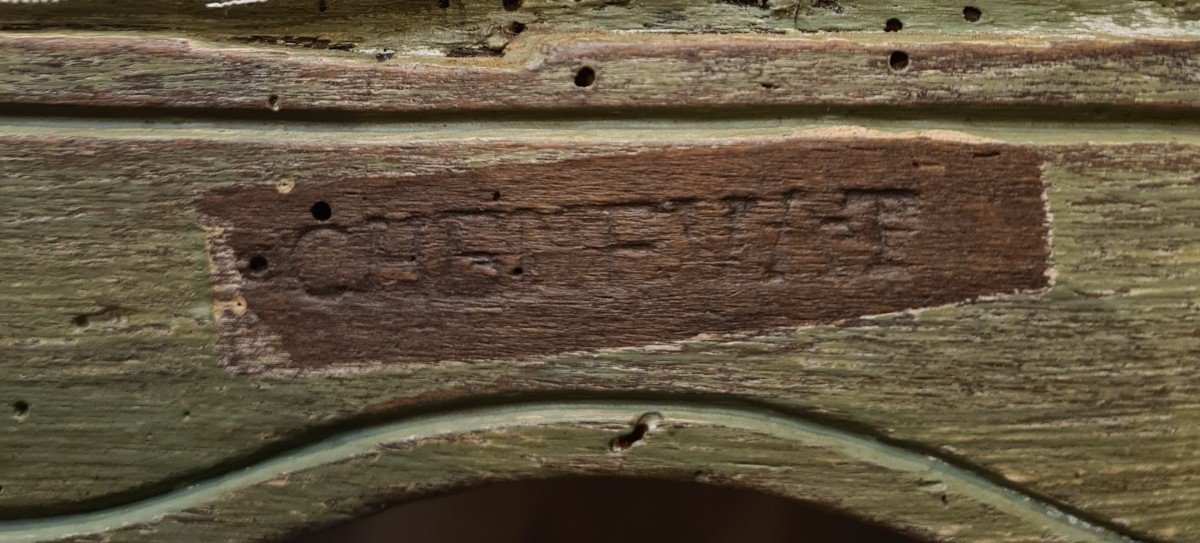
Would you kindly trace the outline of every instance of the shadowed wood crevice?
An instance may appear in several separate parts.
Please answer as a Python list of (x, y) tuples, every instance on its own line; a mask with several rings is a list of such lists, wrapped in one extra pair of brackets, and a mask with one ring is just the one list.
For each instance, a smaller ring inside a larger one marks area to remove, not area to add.
[(387, 179), (347, 179), (289, 187), (266, 186), (217, 189), (200, 200), (214, 266), (222, 358), (240, 372), (279, 368), (331, 369), (446, 360), (500, 359), (678, 340), (701, 334), (764, 330), (937, 305), (1046, 286), (1049, 256), (1039, 156), (1027, 148), (928, 140), (874, 139), (745, 144), (608, 156), (548, 163), (500, 165), (466, 172)]
[[(487, 540), (491, 543), (557, 542), (562, 543), (599, 543), (616, 539), (638, 541), (686, 541), (690, 543), (777, 543), (787, 541), (853, 541), (857, 543), (920, 543), (928, 540), (811, 503), (726, 484), (720, 485), (664, 479), (638, 479), (616, 475), (608, 477), (555, 477), (530, 481), (511, 481), (449, 489), (440, 494), (401, 504), (389, 504), (386, 510), (295, 539), (280, 539), (294, 543), (370, 543), (387, 541), (386, 537), (399, 532), (412, 542)], [(708, 479), (700, 472), (699, 481)]]

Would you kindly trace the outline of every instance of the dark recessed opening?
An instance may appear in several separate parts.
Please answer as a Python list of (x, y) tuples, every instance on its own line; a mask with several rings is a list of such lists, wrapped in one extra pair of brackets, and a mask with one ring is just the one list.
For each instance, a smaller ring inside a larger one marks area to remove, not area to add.
[(981, 10), (975, 7), (968, 6), (963, 8), (963, 15), (965, 20), (969, 22), (976, 22), (980, 20), (982, 14)]
[(611, 450), (616, 451), (620, 451), (627, 450), (632, 447), (635, 443), (643, 439), (650, 430), (650, 425), (640, 421), (629, 433), (620, 435), (613, 439), (610, 445)]
[(438, 0), (437, 4), (438, 8), (443, 9), (447, 9), (449, 8), (451, 4), (450, 0)]
[(492, 192), (491, 198), (493, 201), (497, 201), (501, 199), (501, 192), (498, 190)]
[(274, 111), (279, 111), (279, 104), (280, 100), (279, 95), (273, 94), (268, 97), (267, 104), (269, 108)]
[(908, 68), (910, 62), (908, 54), (903, 51), (893, 51), (889, 57), (889, 67), (894, 71), (902, 71)]
[(310, 210), (313, 218), (321, 221), (325, 221), (330, 219), (332, 215), (332, 209), (329, 203), (322, 201), (318, 201), (312, 205)]
[(526, 24), (519, 22), (512, 22), (509, 26), (509, 31), (513, 34), (519, 34), (523, 32), (526, 28)]
[(80, 314), (72, 318), (72, 323), (79, 327), (85, 327), (89, 325), (90, 320), (89, 315), (85, 314)]
[(903, 22), (896, 18), (889, 18), (885, 23), (885, 32), (897, 32), (903, 29)]
[(518, 266), (513, 269), (512, 272), (513, 275), (523, 275), (524, 272), (523, 267)]
[(317, 0), (317, 7), (318, 11), (323, 13), (327, 11), (329, 7), (327, 1), (328, 0)]
[(403, 504), (293, 541), (297, 543), (368, 543), (396, 541), (396, 534), (403, 534), (405, 542), (572, 543), (607, 543), (615, 540), (703, 543), (787, 543), (802, 542), (917, 543), (921, 539), (823, 507), (747, 489), (681, 481), (608, 477), (564, 477), (544, 480), (496, 483)]
[(592, 85), (595, 81), (595, 77), (596, 75), (594, 69), (586, 66), (577, 71), (574, 80), (575, 85), (579, 87), (587, 87)]
[(249, 264), (249, 269), (253, 271), (259, 272), (264, 271), (268, 268), (268, 261), (265, 256), (259, 255), (255, 255), (250, 259)]
[(28, 414), (30, 407), (29, 402), (22, 400), (18, 400), (12, 404), (13, 409), (14, 413), (14, 417), (21, 419), (25, 418)]
[(502, 0), (503, 6), (506, 11), (515, 11), (521, 7), (523, 0)]

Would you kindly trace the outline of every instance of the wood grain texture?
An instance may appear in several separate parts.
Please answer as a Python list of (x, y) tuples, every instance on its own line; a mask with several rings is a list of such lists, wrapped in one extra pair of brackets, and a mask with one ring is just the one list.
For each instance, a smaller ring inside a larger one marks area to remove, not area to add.
[[(453, 126), (438, 137), (410, 141), (329, 131), (320, 138), (238, 138), (236, 131), (190, 129), (177, 133), (69, 129), (59, 134), (14, 127), (0, 148), (6, 169), (0, 227), (5, 258), (0, 296), (9, 309), (0, 316), (0, 399), (30, 405), (24, 416), (3, 419), (0, 509), (7, 518), (72, 509), (118, 491), (120, 500), (163, 490), (161, 480), (185, 481), (199, 470), (301, 440), (317, 426), (331, 432), (371, 417), (391, 417), (457, 399), (540, 394), (699, 395), (760, 400), (857, 424), (904, 443), (922, 444), (990, 471), (1012, 483), (1155, 538), (1187, 542), (1200, 536), (1200, 459), (1196, 455), (1199, 377), (1190, 361), (1200, 354), (1196, 306), (1200, 148), (1193, 144), (1059, 144), (1038, 146), (1052, 224), (1055, 284), (1044, 296), (1009, 295), (971, 304), (875, 317), (752, 337), (703, 337), (665, 345), (472, 364), (422, 364), (311, 379), (232, 375), (219, 361), (203, 229), (195, 212), (196, 200), (213, 188), (295, 182), (295, 194), (333, 179), (395, 178), (493, 166), (734, 144), (660, 126), (655, 137), (562, 137), (463, 139)], [(305, 487), (335, 505), (312, 510), (312, 495), (255, 494), (201, 511), (206, 528), (224, 537), (250, 539), (347, 517), (375, 498), (418, 494), (429, 485), (396, 481), (393, 489), (375, 474), (350, 470)], [(571, 448), (537, 437), (514, 449), (513, 477), (539, 470), (587, 471), (592, 461), (568, 462)], [(450, 466), (422, 473), (419, 462), (404, 477), (426, 473), (430, 486), (455, 469), (462, 484), (486, 479), (508, 456), (465, 470), (469, 458), (495, 458), (493, 449), (468, 447), (430, 457)], [(862, 509), (889, 516), (924, 502), (864, 491)], [(940, 539), (970, 541), (995, 517), (957, 512), (948, 517), (965, 532), (940, 534)], [(199, 528), (169, 520), (145, 535), (126, 530), (119, 537), (149, 539)], [(830, 131), (791, 136), (770, 132), (754, 136), (799, 145), (830, 137)], [(809, 457), (773, 452), (755, 463), (769, 466)], [(664, 474), (656, 461), (628, 465), (627, 473)], [(779, 471), (766, 468), (747, 483), (769, 488)], [(853, 509), (841, 496), (817, 493), (815, 500)]]
[[(908, 37), (837, 37), (792, 38), (715, 36), (555, 35), (531, 36), (511, 44), (502, 58), (378, 62), (288, 51), (219, 47), (182, 39), (59, 36), (8, 34), (0, 37), (0, 102), (13, 106), (77, 106), (255, 111), (350, 111), (374, 113), (623, 109), (856, 105), (918, 105), (1108, 106), (1189, 109), (1200, 100), (1200, 41), (1155, 39), (1057, 40), (1000, 39), (948, 42)], [(577, 86), (576, 77), (582, 68), (594, 70), (594, 79), (588, 86)], [(893, 59), (897, 51), (905, 54), (903, 65)]]
[[(787, 34), (821, 32), (883, 33), (888, 19), (901, 20), (904, 34), (956, 36), (968, 39), (996, 34), (1019, 35), (1035, 32), (1041, 35), (1167, 37), (1200, 35), (1200, 4), (1194, 0), (1045, 0), (1020, 2), (985, 0), (960, 4), (926, 0), (912, 0), (900, 3), (877, 0), (838, 1), (834, 0), (660, 0), (653, 2), (615, 2), (603, 0), (522, 0), (515, 11), (506, 10), (501, 0), (295, 0), (278, 0), (223, 9), (206, 8), (205, 0), (146, 0), (116, 3), (105, 0), (71, 0), (49, 3), (0, 2), (0, 31), (113, 31), (173, 34), (217, 43), (244, 45), (273, 49), (320, 51), (331, 56), (377, 58), (416, 56), (494, 56), (503, 54), (518, 35), (550, 32), (645, 32), (745, 34)], [(977, 20), (965, 18), (963, 9), (968, 4), (981, 11)]]
[[(280, 0), (219, 10), (188, 0), (73, 0), (33, 6), (0, 1), (0, 130), (0, 403), (12, 411), (0, 420), (0, 541), (265, 541), (301, 533), (394, 503), (490, 481), (598, 473), (688, 480), (760, 489), (829, 506), (937, 541), (1200, 541), (1200, 208), (1200, 4), (1195, 0), (1057, 0), (953, 3), (816, 0), (614, 2), (598, 0), (490, 0)], [(663, 419), (628, 448), (610, 446), (648, 411)], [(332, 204), (325, 221), (310, 210), (317, 201)]]
[(703, 333), (750, 332), (958, 302), (989, 295), (1039, 289), (1047, 285), (1048, 250), (1039, 156), (1025, 148), (928, 140), (829, 140), (818, 142), (769, 142), (594, 157), (543, 164), (501, 165), (452, 174), (314, 182), (295, 188), (272, 185), (218, 189), (201, 199), (217, 298), (231, 302), (217, 317), (223, 361), (242, 371), (333, 367), (507, 358), (685, 339)]
[[(612, 402), (594, 407), (579, 403), (562, 411), (524, 404), (502, 408), (490, 418), (509, 426), (470, 428), (470, 423), (489, 409), (462, 411), (427, 422), (415, 421), (378, 437), (381, 441), (315, 466), (281, 472), (260, 472), (258, 465), (244, 471), (255, 475), (255, 485), (234, 485), (223, 480), (221, 495), (193, 502), (188, 509), (148, 523), (115, 526), (104, 534), (111, 541), (141, 541), (158, 538), (183, 541), (240, 540), (250, 533), (273, 539), (289, 534), (287, 517), (305, 516), (307, 522), (327, 522), (369, 512), (390, 501), (420, 497), (488, 482), (562, 474), (647, 476), (755, 489), (836, 507), (853, 515), (882, 523), (925, 540), (1076, 541), (1122, 542), (1129, 540), (1087, 527), (1086, 523), (1061, 512), (1051, 515), (1037, 513), (1019, 501), (990, 499), (979, 487), (949, 475), (919, 454), (908, 453), (913, 462), (901, 461), (870, 446), (851, 448), (823, 431), (806, 435), (762, 412), (733, 410), (744, 415), (722, 415), (720, 410), (656, 404), (668, 408), (661, 424), (625, 453), (613, 454), (602, 445), (626, 430), (638, 408), (625, 402)], [(301, 498), (320, 505), (300, 512), (293, 507)], [(430, 435), (427, 430), (439, 428), (442, 435)], [(292, 458), (309, 456), (307, 449)]]

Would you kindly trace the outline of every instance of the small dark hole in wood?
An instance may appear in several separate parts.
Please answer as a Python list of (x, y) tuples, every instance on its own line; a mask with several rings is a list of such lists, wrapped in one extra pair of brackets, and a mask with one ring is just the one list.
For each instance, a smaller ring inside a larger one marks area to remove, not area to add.
[(493, 201), (497, 201), (501, 199), (501, 193), (498, 189), (492, 193), (491, 198)]
[(966, 21), (971, 22), (975, 22), (979, 21), (982, 15), (981, 10), (975, 7), (969, 6), (963, 8), (963, 15)]
[(515, 11), (521, 7), (523, 0), (502, 0), (503, 6), (506, 11)]
[(645, 437), (649, 430), (648, 424), (642, 423), (638, 423), (631, 432), (615, 437), (611, 444), (612, 450), (617, 451), (622, 451), (631, 448), (633, 444)]
[(89, 316), (85, 314), (81, 314), (72, 318), (72, 323), (79, 327), (84, 327), (88, 326), (89, 322)]
[(327, 1), (328, 0), (317, 0), (317, 7), (318, 11), (323, 13), (327, 11), (329, 7)]
[(885, 32), (899, 32), (904, 27), (903, 22), (896, 18), (889, 18), (885, 23)]
[(249, 264), (249, 269), (253, 271), (260, 272), (266, 270), (268, 267), (268, 261), (265, 256), (260, 255), (256, 255), (250, 259)]
[(447, 9), (449, 8), (451, 3), (450, 0), (438, 0), (437, 4), (438, 8), (443, 9)]
[(519, 34), (523, 32), (526, 28), (526, 24), (519, 22), (512, 22), (509, 26), (509, 31), (513, 34)]
[(902, 71), (908, 68), (910, 61), (908, 54), (902, 51), (893, 51), (889, 57), (889, 67), (894, 71)]
[(18, 400), (12, 404), (13, 409), (15, 418), (21, 419), (25, 418), (28, 414), (30, 408), (30, 404), (24, 400)]
[(512, 270), (512, 274), (515, 275), (523, 275), (524, 272), (523, 267), (518, 266)]
[(617, 436), (610, 441), (610, 450), (616, 452), (624, 451), (632, 447), (636, 443), (644, 438), (651, 431), (655, 429), (662, 420), (662, 415), (652, 412), (643, 414), (636, 422), (631, 432)]
[(268, 97), (267, 104), (269, 108), (274, 111), (279, 111), (279, 104), (280, 100), (279, 95), (273, 94)]
[(596, 75), (594, 69), (587, 67), (582, 67), (576, 74), (574, 80), (575, 85), (579, 87), (587, 87), (592, 85), (595, 81)]
[(325, 221), (330, 219), (332, 215), (332, 209), (329, 203), (322, 201), (320, 201), (313, 204), (311, 208), (311, 213), (314, 219), (321, 221)]

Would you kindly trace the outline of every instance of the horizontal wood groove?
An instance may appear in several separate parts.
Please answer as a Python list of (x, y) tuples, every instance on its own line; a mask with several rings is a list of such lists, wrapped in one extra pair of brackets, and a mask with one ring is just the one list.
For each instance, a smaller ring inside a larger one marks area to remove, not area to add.
[[(265, 112), (326, 111), (391, 113), (404, 112), (526, 111), (677, 107), (716, 108), (839, 105), (972, 106), (1103, 106), (1193, 110), (1200, 101), (1200, 40), (1139, 39), (1030, 41), (997, 39), (962, 42), (931, 42), (912, 39), (707, 36), (675, 36), (560, 34), (520, 37), (498, 58), (370, 61), (264, 49), (219, 47), (183, 39), (7, 34), (0, 37), (0, 103), (51, 106), (202, 108)], [(596, 71), (594, 81), (579, 87), (575, 74), (586, 66)], [(907, 54), (906, 63), (897, 62), (894, 52)]]

